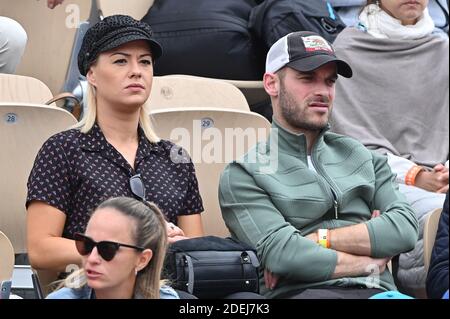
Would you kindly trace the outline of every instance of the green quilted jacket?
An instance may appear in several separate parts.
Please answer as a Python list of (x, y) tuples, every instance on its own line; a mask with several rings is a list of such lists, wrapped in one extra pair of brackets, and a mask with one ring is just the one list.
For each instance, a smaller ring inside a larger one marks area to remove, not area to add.
[[(365, 287), (387, 290), (396, 290), (392, 276), (389, 271), (367, 277), (331, 278), (337, 262), (337, 252), (322, 247), (303, 236), (322, 228), (330, 229), (363, 223), (368, 227), (372, 250), (371, 256), (380, 258), (397, 255), (413, 248), (418, 238), (418, 223), (413, 210), (399, 190), (385, 157), (370, 151), (354, 139), (323, 130), (312, 150), (311, 158), (315, 171), (308, 168), (306, 140), (305, 136), (291, 133), (282, 128), (274, 122), (270, 136), (267, 142), (255, 146), (241, 159), (228, 165), (221, 176), (219, 195), (223, 218), (233, 237), (256, 247), (261, 262), (260, 281), (261, 293), (270, 298), (280, 296), (290, 291), (316, 286)], [(262, 269), (267, 268), (281, 277), (274, 291), (265, 288)], [(376, 209), (381, 210), (381, 216), (371, 220), (371, 212)]]

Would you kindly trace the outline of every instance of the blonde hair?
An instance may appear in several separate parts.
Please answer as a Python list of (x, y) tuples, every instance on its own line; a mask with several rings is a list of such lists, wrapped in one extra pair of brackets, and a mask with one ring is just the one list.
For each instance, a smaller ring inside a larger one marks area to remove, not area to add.
[[(168, 282), (164, 280), (160, 280), (168, 243), (165, 218), (159, 209), (155, 204), (146, 202), (145, 203), (132, 198), (124, 197), (118, 197), (107, 200), (99, 205), (96, 209), (107, 208), (112, 208), (135, 221), (135, 227), (132, 234), (135, 240), (135, 245), (152, 250), (153, 256), (147, 265), (137, 273), (136, 281), (134, 291), (134, 295), (140, 294), (144, 299), (160, 299), (160, 287)], [(69, 275), (64, 281), (59, 284), (58, 289), (64, 287), (75, 289), (79, 289), (86, 285), (87, 281), (84, 269), (80, 269)]]
[[(91, 130), (95, 123), (97, 118), (97, 112), (96, 89), (92, 84), (88, 83), (87, 92), (87, 100), (86, 114), (84, 114), (82, 120), (73, 127), (79, 129), (82, 133), (87, 134)], [(157, 143), (161, 140), (154, 131), (151, 123), (150, 116), (145, 103), (140, 109), (139, 124), (143, 131), (147, 139), (152, 143)]]

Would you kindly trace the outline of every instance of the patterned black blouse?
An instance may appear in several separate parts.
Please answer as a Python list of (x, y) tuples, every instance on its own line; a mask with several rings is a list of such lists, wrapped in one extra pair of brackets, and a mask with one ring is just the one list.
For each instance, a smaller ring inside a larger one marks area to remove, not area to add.
[(178, 154), (179, 148), (169, 141), (162, 140), (158, 143), (150, 143), (140, 127), (138, 131), (139, 141), (134, 170), (125, 159), (105, 138), (97, 123), (86, 135), (74, 129), (59, 133), (49, 138), (41, 148), (35, 160), (28, 182), (28, 192), (26, 206), (32, 201), (36, 200), (44, 202), (62, 211), (67, 215), (63, 237), (72, 238), (75, 232), (84, 232), (91, 211), (104, 200), (112, 197), (123, 196), (134, 197), (129, 184), (130, 177), (138, 173), (141, 174), (145, 188), (147, 200), (155, 203), (164, 213), (168, 221), (177, 224), (177, 216), (201, 213), (203, 209), (202, 200), (200, 196), (194, 166), (188, 157), (177, 158), (172, 160), (174, 152)]

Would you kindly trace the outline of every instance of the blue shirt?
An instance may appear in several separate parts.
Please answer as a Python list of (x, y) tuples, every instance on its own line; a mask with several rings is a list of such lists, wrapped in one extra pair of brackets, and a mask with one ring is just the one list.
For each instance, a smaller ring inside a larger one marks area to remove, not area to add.
[[(79, 289), (69, 288), (65, 287), (53, 292), (46, 297), (46, 299), (95, 299), (92, 289), (86, 285)], [(160, 299), (180, 299), (178, 295), (174, 289), (165, 285), (160, 288)], [(142, 299), (142, 296), (137, 295), (139, 296), (135, 296), (135, 299)]]

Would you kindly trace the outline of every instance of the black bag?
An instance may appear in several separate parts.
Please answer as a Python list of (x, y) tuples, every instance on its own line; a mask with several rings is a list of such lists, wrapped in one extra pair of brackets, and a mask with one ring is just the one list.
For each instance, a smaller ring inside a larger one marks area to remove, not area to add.
[(259, 262), (254, 249), (247, 245), (236, 241), (230, 238), (223, 238), (212, 236), (201, 237), (178, 241), (170, 245), (166, 257), (164, 275), (170, 280), (173, 287), (180, 290), (186, 291), (201, 299), (218, 298), (222, 298), (230, 294), (237, 292), (259, 292), (259, 287), (258, 272)]
[(316, 32), (332, 43), (337, 36), (346, 26), (328, 1), (322, 0), (266, 0), (259, 5), (253, 8), (249, 23), (250, 30), (262, 40), (268, 49), (280, 38), (292, 32), (299, 31), (309, 31)]
[(261, 80), (264, 72), (265, 52), (253, 38), (248, 29), (248, 21), (251, 10), (256, 4), (253, 0), (228, 0), (224, 1), (210, 0), (191, 0), (187, 1), (175, 0), (157, 0), (142, 20), (150, 24), (153, 30), (155, 39), (163, 46), (163, 56), (156, 62), (154, 70), (155, 75), (184, 74), (224, 79), (243, 80)]

